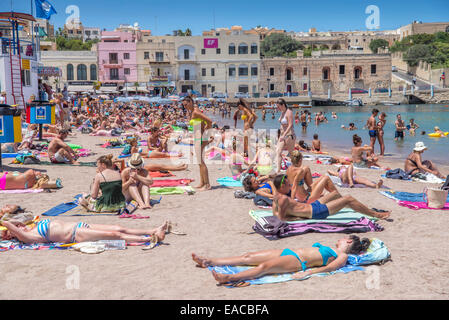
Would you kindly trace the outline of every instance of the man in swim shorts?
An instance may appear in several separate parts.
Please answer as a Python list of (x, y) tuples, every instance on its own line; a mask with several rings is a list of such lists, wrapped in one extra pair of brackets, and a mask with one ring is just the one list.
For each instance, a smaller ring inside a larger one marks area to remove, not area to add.
[(378, 109), (374, 109), (373, 108), (371, 117), (369, 118), (367, 122), (367, 126), (369, 130), (370, 141), (370, 145), (372, 149), (371, 154), (372, 156), (374, 153), (374, 149), (378, 134), (378, 131), (376, 118), (379, 113), (379, 111)]
[(325, 219), (330, 215), (334, 215), (344, 208), (350, 208), (357, 212), (381, 219), (389, 218), (390, 212), (376, 209), (370, 209), (351, 196), (343, 196), (336, 191), (330, 193), (318, 200), (310, 204), (297, 202), (287, 195), (291, 192), (291, 186), (286, 175), (281, 174), (275, 177), (273, 183), (276, 189), (273, 200), (273, 215), (278, 217), (281, 221), (300, 219), (314, 219), (321, 220)]
[(75, 160), (76, 154), (64, 141), (68, 135), (68, 130), (61, 130), (58, 136), (51, 141), (48, 148), (48, 155), (52, 163), (57, 164), (65, 163), (72, 164), (80, 164)]

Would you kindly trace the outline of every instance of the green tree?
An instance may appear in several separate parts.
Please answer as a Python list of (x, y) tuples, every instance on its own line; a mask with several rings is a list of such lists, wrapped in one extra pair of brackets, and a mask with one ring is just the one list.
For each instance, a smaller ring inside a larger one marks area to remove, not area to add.
[(261, 46), (261, 53), (263, 56), (268, 58), (273, 57), (285, 57), (289, 56), (292, 57), (296, 57), (296, 51), (304, 48), (301, 42), (298, 41), (285, 34), (271, 34), (262, 41)]
[(192, 36), (192, 32), (188, 27), (185, 32), (185, 36)]
[(418, 44), (411, 47), (410, 47), (408, 51), (404, 54), (404, 61), (406, 61), (409, 66), (413, 67), (418, 65), (419, 61), (424, 61), (430, 63), (434, 62), (434, 57), (433, 55), (434, 51), (432, 46), (424, 44)]
[(376, 40), (372, 40), (369, 46), (372, 52), (376, 54), (378, 53), (379, 48), (386, 49), (384, 48), (389, 48), (389, 43), (387, 40), (383, 39), (374, 39)]

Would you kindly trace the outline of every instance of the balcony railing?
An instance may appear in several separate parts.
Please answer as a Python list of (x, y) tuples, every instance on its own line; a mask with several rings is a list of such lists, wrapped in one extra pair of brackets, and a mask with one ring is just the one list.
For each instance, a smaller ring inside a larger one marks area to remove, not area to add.
[(106, 60), (102, 59), (104, 68), (105, 67), (114, 68), (119, 68), (123, 66), (123, 60)]

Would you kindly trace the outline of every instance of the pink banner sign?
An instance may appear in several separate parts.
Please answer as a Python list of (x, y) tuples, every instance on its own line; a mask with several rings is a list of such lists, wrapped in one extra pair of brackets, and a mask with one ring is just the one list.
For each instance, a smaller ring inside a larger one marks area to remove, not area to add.
[(205, 38), (204, 41), (204, 48), (218, 48), (218, 39), (214, 38)]

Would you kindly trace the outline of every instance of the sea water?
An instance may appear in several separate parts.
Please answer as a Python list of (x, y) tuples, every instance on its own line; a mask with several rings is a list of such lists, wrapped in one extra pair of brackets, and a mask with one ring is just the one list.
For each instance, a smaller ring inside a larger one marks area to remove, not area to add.
[[(295, 124), (295, 130), (298, 140), (303, 140), (310, 145), (314, 134), (318, 134), (324, 150), (328, 149), (340, 151), (349, 155), (353, 145), (352, 136), (357, 133), (362, 139), (364, 144), (370, 144), (368, 129), (364, 128), (374, 108), (387, 114), (387, 122), (384, 128), (385, 153), (387, 158), (404, 160), (412, 151), (417, 141), (423, 141), (428, 148), (424, 153), (423, 159), (428, 159), (444, 165), (449, 165), (449, 137), (435, 138), (429, 137), (428, 134), (434, 132), (434, 127), (438, 126), (443, 132), (449, 132), (449, 108), (445, 105), (428, 105), (369, 106), (357, 107), (336, 106), (322, 107), (314, 107), (307, 109), (312, 115), (312, 122), (308, 123), (307, 132), (302, 132), (301, 123)], [(419, 126), (414, 137), (406, 131), (404, 140), (394, 141), (396, 114), (401, 114), (406, 126), (412, 117)], [(267, 110), (266, 121), (262, 121), (262, 110), (257, 110), (258, 119), (255, 125), (255, 129), (278, 129), (280, 125), (278, 121), (281, 113), (276, 110), (275, 119), (272, 119), (271, 110)], [(233, 116), (223, 119), (219, 113), (208, 112), (208, 116), (220, 126), (227, 125), (234, 129)], [(324, 112), (329, 122), (315, 125), (314, 116), (318, 112)], [(341, 126), (349, 127), (349, 123), (354, 123), (358, 129), (353, 131), (343, 130)], [(243, 129), (243, 121), (239, 120), (236, 128)], [(376, 140), (375, 151), (377, 155), (380, 151), (380, 147)], [(332, 119), (332, 111), (337, 114), (338, 119)], [(303, 109), (293, 109), (293, 113), (299, 112)], [(422, 131), (427, 133), (421, 136)]]

